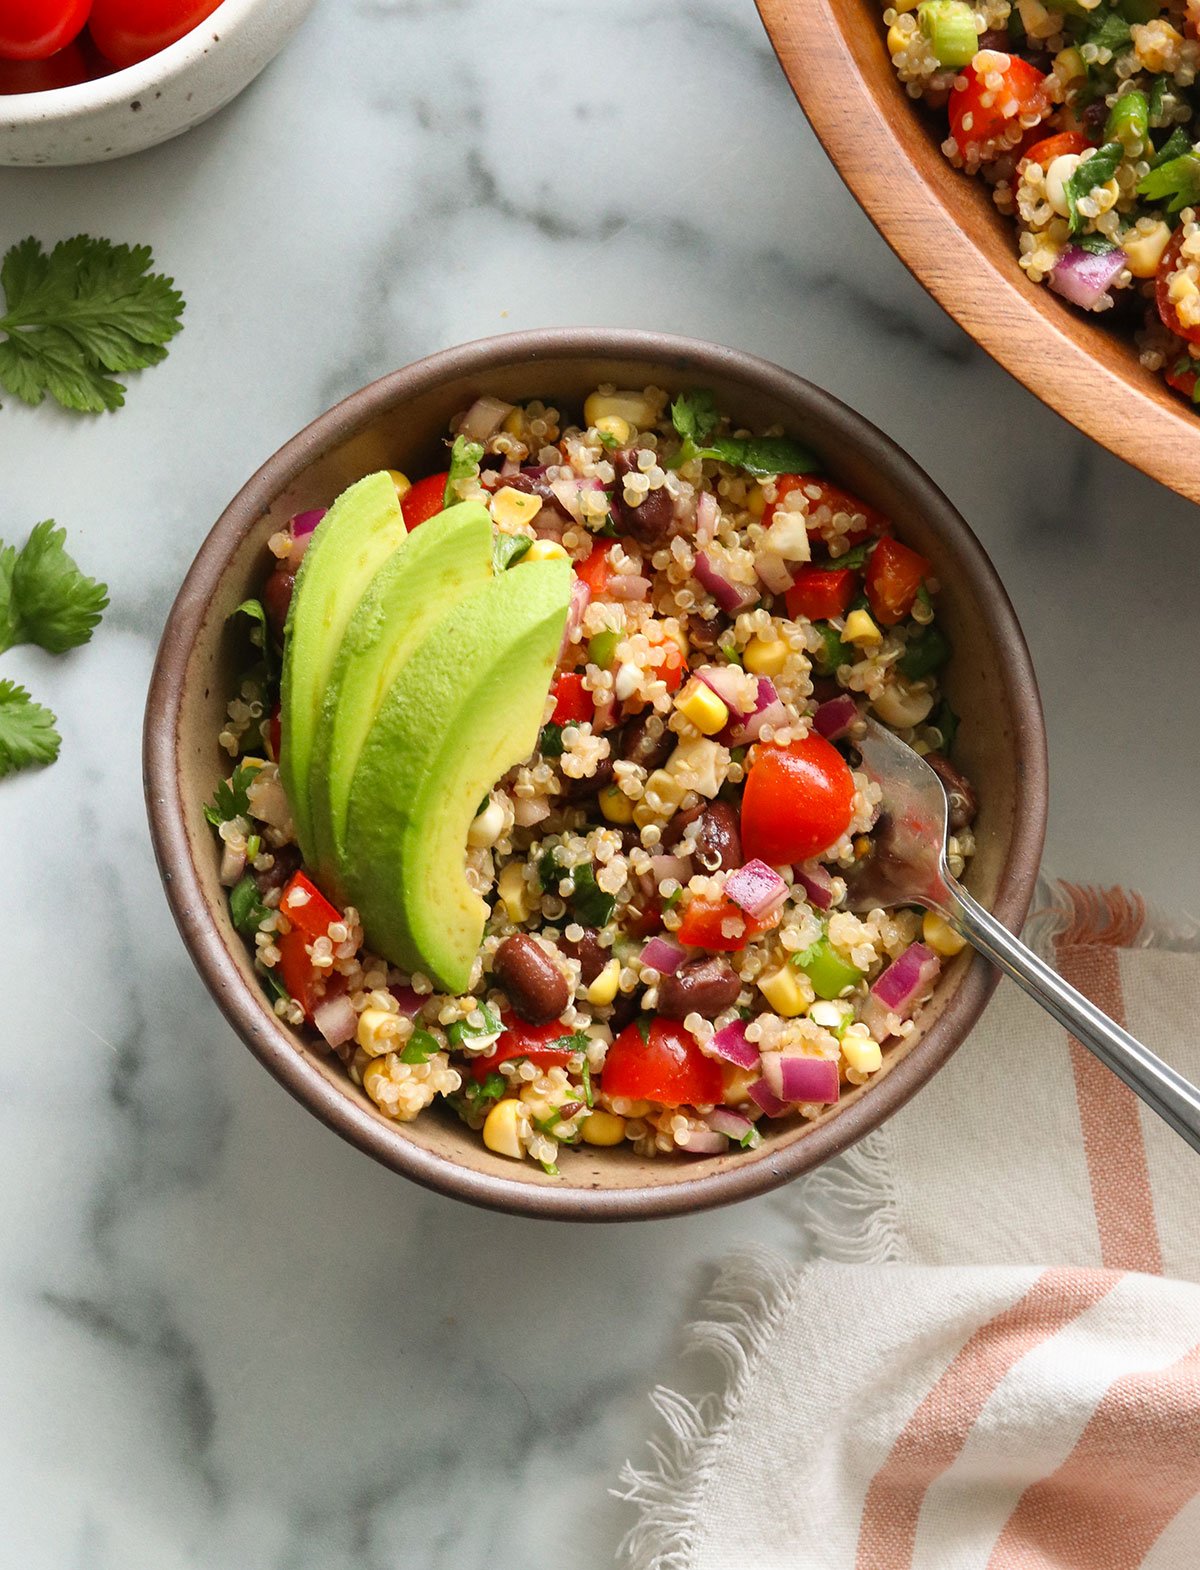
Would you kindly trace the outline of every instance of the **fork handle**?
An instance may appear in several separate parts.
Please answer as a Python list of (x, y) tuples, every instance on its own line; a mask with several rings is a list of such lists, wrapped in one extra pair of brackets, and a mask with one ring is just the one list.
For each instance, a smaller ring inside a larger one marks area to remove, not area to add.
[(1195, 1150), (1200, 1151), (1200, 1091), (1062, 978), (959, 886), (947, 891), (951, 908), (942, 912), (952, 918), (968, 942), (1020, 986), (1131, 1089)]

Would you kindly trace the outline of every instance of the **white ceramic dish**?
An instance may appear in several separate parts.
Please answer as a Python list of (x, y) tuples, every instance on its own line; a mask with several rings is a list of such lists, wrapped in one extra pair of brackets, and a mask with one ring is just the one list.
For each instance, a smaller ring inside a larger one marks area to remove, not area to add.
[(0, 97), (0, 165), (33, 166), (93, 163), (127, 155), (168, 140), (210, 116), (240, 93), (276, 54), (312, 8), (313, 0), (224, 0), (205, 22), (174, 44), (141, 63), (90, 82), (44, 92)]

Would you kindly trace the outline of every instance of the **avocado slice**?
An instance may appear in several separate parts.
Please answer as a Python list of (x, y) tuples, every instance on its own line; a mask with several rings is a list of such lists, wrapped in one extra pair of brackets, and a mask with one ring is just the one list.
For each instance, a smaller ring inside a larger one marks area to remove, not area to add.
[(350, 796), (342, 874), (349, 898), (359, 910), (370, 947), (406, 970), (423, 972), (450, 993), (466, 990), (489, 908), (464, 878), (467, 834), (481, 798), (507, 770), (534, 752), (566, 618), (571, 584), (571, 564), (561, 559), (519, 565), (470, 593), (429, 634), (407, 662), (385, 701), (361, 753)]
[(306, 861), (315, 864), (309, 788), (312, 753), (327, 686), (348, 622), (375, 573), (403, 542), (407, 534), (393, 480), (383, 471), (358, 481), (338, 497), (313, 535), (299, 568), (287, 620), (281, 683), (281, 740), (280, 775), (293, 812), (299, 844)]
[(346, 821), (351, 787), (362, 749), (382, 703), (407, 662), (434, 624), (471, 590), (491, 578), (492, 527), (486, 507), (475, 501), (460, 503), (430, 519), (410, 535), (376, 573), (350, 619), (327, 684), (325, 700), (312, 755), (309, 802), (317, 873), (323, 887), (340, 893), (339, 865), (344, 851)]

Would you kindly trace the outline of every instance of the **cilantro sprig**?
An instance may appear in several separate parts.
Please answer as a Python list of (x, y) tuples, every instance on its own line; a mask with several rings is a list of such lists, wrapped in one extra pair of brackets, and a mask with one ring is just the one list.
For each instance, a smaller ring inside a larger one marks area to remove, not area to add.
[(149, 367), (166, 357), (168, 341), (180, 330), (184, 301), (171, 278), (149, 271), (154, 261), (149, 247), (124, 245), (83, 234), (58, 243), (48, 254), (32, 236), (11, 247), (0, 266), (0, 285), (5, 297), (0, 322), (0, 384), (21, 401), (36, 407), (49, 395), (66, 409), (93, 414), (122, 407), (126, 388), (116, 375)]
[(1083, 230), (1087, 221), (1078, 209), (1078, 203), (1097, 187), (1102, 186), (1115, 175), (1125, 155), (1121, 142), (1112, 141), (1103, 145), (1080, 162), (1064, 185), (1064, 193), (1068, 208), (1070, 233), (1074, 235)]
[(1156, 201), (1167, 201), (1168, 212), (1175, 213), (1200, 201), (1200, 158), (1195, 151), (1190, 150), (1159, 163), (1138, 183), (1137, 193)]
[(740, 438), (716, 433), (720, 420), (711, 391), (703, 389), (679, 396), (671, 405), (672, 424), (683, 442), (676, 463), (682, 464), (697, 458), (718, 460), (740, 468), (757, 477), (786, 473), (815, 472), (820, 467), (814, 455), (799, 443), (787, 437), (760, 437)]
[(218, 829), (224, 823), (239, 817), (248, 817), (250, 812), (248, 788), (256, 773), (254, 769), (245, 765), (237, 765), (230, 779), (221, 781), (217, 786), (213, 802), (205, 806), (204, 815), (209, 824)]
[(0, 777), (30, 766), (43, 766), (54, 762), (59, 753), (61, 742), (54, 715), (47, 709), (34, 701), (26, 689), (9, 680), (0, 679)]

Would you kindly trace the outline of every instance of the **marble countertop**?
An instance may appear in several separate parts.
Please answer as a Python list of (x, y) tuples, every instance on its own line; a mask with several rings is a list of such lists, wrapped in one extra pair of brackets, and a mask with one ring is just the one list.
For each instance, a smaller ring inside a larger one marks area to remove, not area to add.
[(646, 1392), (675, 1369), (680, 1336), (724, 1252), (745, 1240), (794, 1246), (794, 1197), (785, 1193), (710, 1216), (599, 1230), (491, 1216), (425, 1193), (367, 1162), (293, 1104), (239, 1045), (194, 974), (166, 913), (146, 837), (138, 761), (142, 701), (163, 616), (200, 539), (251, 470), (310, 417), (364, 382), (441, 345), (529, 325), (594, 323), (659, 327), (745, 346), (821, 382), (881, 425), (931, 471), (978, 530), (1007, 583), (1032, 645), (1049, 719), (1054, 790), (1047, 862), (1060, 876), (1134, 884), (1169, 910), (1196, 909), (1199, 700), (1195, 650), (1196, 510), (1089, 444), (984, 357), (912, 281), (845, 192), (795, 106), (748, 0), (322, 0), (292, 46), (236, 104), (184, 139), (127, 161), (80, 170), (0, 172), (0, 249), (31, 232), (47, 242), (82, 230), (151, 244), (188, 298), (186, 328), (164, 365), (133, 380), (124, 411), (96, 421), (6, 403), (0, 414), (0, 535), (20, 539), (39, 518), (57, 517), (84, 565), (109, 581), (113, 604), (92, 647), (61, 661), (20, 649), (3, 664), (59, 713), (65, 748), (56, 767), (0, 784), (0, 911), (7, 936), (0, 1067), (0, 1492), (5, 1562), (30, 1570), (588, 1570), (610, 1564), (629, 1513), (605, 1492), (654, 1426)]

